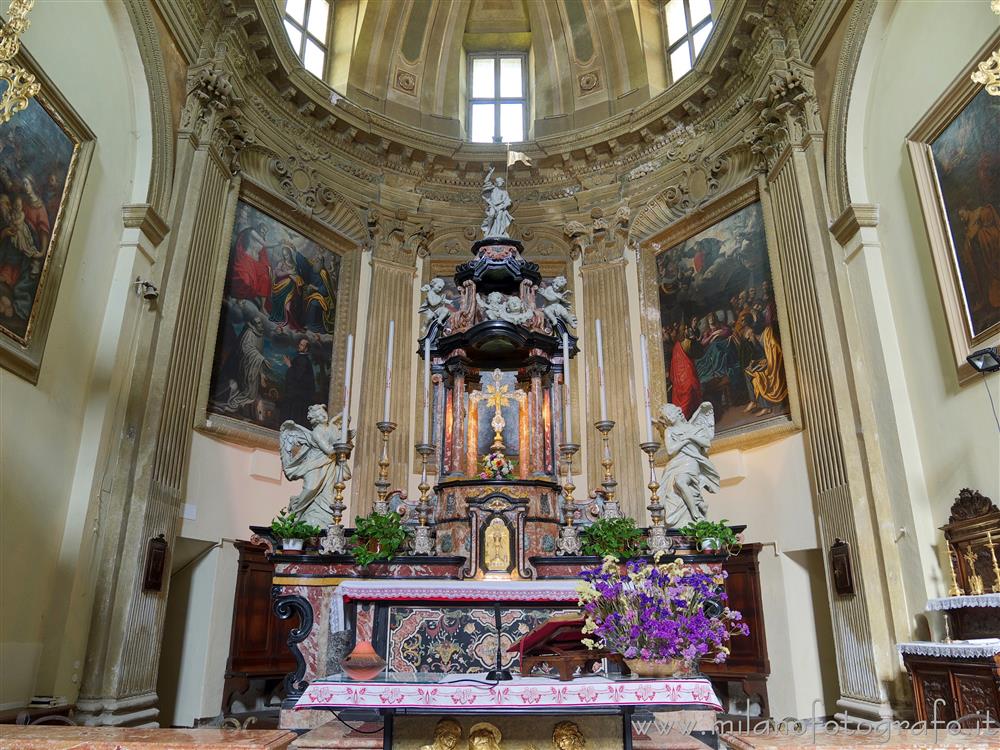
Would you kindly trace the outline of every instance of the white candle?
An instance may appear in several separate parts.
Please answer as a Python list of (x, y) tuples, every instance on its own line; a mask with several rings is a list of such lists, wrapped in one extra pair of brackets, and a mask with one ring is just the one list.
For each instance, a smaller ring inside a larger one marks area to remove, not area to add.
[(646, 335), (641, 335), (641, 352), (645, 410), (647, 442), (653, 442), (654, 438), (653, 425), (651, 412), (650, 391), (650, 379)]
[(563, 368), (563, 376), (565, 389), (564, 410), (564, 443), (572, 443), (572, 419), (571, 398), (570, 369), (569, 346), (568, 334), (565, 331), (562, 336)]
[(424, 397), (423, 410), (423, 444), (429, 444), (430, 424), (430, 385), (431, 355), (430, 342), (429, 338), (425, 338), (424, 345), (424, 378), (423, 393)]
[(390, 320), (389, 326), (386, 361), (386, 366), (385, 387), (383, 413), (383, 422), (390, 422), (391, 385), (392, 383), (392, 367), (394, 340), (394, 320)]
[(603, 345), (601, 322), (598, 318), (595, 322), (598, 369), (599, 395), (600, 397), (600, 421), (607, 421), (607, 404), (605, 387), (604, 368)]
[(344, 400), (342, 414), (342, 425), (341, 442), (348, 443), (349, 432), (348, 428), (349, 418), (351, 386), (351, 382), (353, 365), (353, 334), (349, 334), (347, 341), (347, 349), (345, 363)]

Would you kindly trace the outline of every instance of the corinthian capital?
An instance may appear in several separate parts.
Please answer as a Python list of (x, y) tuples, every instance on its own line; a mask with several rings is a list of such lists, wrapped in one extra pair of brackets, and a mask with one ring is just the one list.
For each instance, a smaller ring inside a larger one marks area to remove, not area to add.
[(582, 257), (584, 265), (611, 262), (622, 258), (628, 245), (628, 237), (631, 219), (631, 210), (627, 204), (621, 204), (612, 216), (606, 216), (601, 208), (592, 209), (589, 223), (573, 220), (564, 225), (563, 233), (569, 239), (571, 246), (571, 256), (574, 260)]

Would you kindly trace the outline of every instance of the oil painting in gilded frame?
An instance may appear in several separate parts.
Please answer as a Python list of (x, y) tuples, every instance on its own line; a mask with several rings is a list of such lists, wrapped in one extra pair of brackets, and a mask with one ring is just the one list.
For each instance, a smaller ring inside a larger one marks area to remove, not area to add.
[(640, 248), (643, 326), (649, 345), (652, 408), (658, 413), (660, 405), (670, 402), (680, 407), (688, 418), (702, 401), (712, 402), (717, 430), (713, 450), (755, 445), (799, 428), (798, 402), (789, 338), (781, 333), (787, 329), (784, 307), (783, 287), (768, 237), (770, 221), (755, 182), (750, 182), (643, 242)]
[(216, 283), (218, 318), (208, 323), (216, 334), (214, 346), (207, 349), (202, 371), (200, 429), (241, 443), (273, 449), (277, 447), (277, 430), (286, 418), (308, 426), (306, 411), (314, 403), (330, 404), (330, 394), (343, 388), (347, 334), (355, 329), (359, 264), (355, 245), (320, 223), (306, 219), (291, 206), (246, 179), (235, 207), (233, 225), (220, 261)]
[[(1000, 98), (989, 95), (968, 77), (986, 51), (975, 57), (906, 138), (950, 336), (959, 383), (964, 383), (977, 374), (966, 361), (967, 354), (984, 347), (1000, 345), (1000, 127)], [(995, 34), (983, 49), (991, 50), (1000, 45), (1000, 33)]]
[[(0, 125), (0, 365), (32, 383), (37, 382), (48, 333), (95, 139), (94, 135), (62, 95), (23, 49), (15, 59), (41, 82), (41, 92), (8, 122)], [(6, 88), (6, 82), (0, 82), (0, 92)]]

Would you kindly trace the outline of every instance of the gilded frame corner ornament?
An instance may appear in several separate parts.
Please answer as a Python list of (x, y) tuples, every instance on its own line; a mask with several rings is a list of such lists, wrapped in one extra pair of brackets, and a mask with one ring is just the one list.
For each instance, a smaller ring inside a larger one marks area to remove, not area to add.
[[(16, 65), (29, 73), (41, 84), (41, 90), (33, 99), (55, 122), (74, 145), (68, 169), (62, 199), (52, 226), (52, 232), (25, 334), (22, 338), (0, 332), (0, 366), (33, 384), (37, 383), (54, 310), (89, 167), (97, 138), (81, 117), (25, 49), (21, 48), (13, 59)], [(15, 112), (12, 122), (19, 116)]]
[(986, 346), (1000, 346), (1000, 322), (974, 334), (967, 311), (964, 292), (957, 262), (957, 253), (949, 226), (944, 199), (939, 182), (931, 145), (938, 137), (982, 90), (982, 86), (972, 80), (971, 75), (985, 54), (1000, 45), (1000, 31), (994, 33), (982, 48), (952, 82), (906, 137), (906, 145), (913, 171), (948, 331), (952, 356), (959, 386), (967, 385), (977, 374), (966, 360), (967, 354)]
[(209, 400), (226, 277), (231, 249), (232, 233), (236, 218), (236, 204), (241, 200), (301, 233), (326, 249), (340, 256), (341, 267), (337, 288), (336, 334), (331, 360), (331, 375), (326, 392), (327, 408), (333, 408), (333, 395), (343, 392), (346, 369), (346, 335), (357, 331), (357, 292), (360, 282), (362, 247), (329, 227), (314, 217), (306, 216), (286, 199), (245, 175), (238, 191), (234, 191), (229, 203), (213, 285), (211, 313), (206, 328), (206, 344), (203, 355), (198, 392), (198, 409), (194, 427), (199, 432), (249, 447), (278, 450), (278, 431), (209, 411)]
[[(795, 361), (783, 278), (773, 229), (772, 210), (767, 192), (761, 187), (760, 179), (751, 179), (699, 210), (665, 227), (660, 231), (638, 242), (641, 329), (649, 341), (660, 341), (660, 314), (655, 251), (652, 245), (673, 247), (759, 200), (761, 204), (772, 284), (777, 312), (788, 392), (789, 413), (748, 425), (716, 437), (711, 447), (713, 453), (737, 449), (747, 449), (774, 441), (802, 429), (801, 410), (795, 368)], [(661, 406), (667, 402), (665, 378), (659, 377), (651, 387), (650, 399), (653, 412), (658, 413)], [(662, 346), (650, 346), (648, 351), (650, 372), (663, 373), (665, 366)], [(666, 454), (661, 451), (656, 458), (658, 464), (666, 461)]]

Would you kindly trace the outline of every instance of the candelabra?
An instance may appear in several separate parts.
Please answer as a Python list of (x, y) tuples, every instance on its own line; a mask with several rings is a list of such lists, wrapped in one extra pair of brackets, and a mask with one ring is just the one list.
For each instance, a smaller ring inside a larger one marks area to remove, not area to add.
[(948, 596), (960, 596), (964, 595), (964, 592), (958, 584), (955, 571), (955, 567), (953, 553), (953, 549), (950, 543), (947, 543), (947, 547), (949, 562), (949, 567), (951, 582), (948, 592)]
[(390, 435), (397, 427), (396, 423), (388, 421), (380, 421), (375, 424), (381, 434), (382, 442), (381, 454), (378, 463), (379, 470), (375, 485), (377, 493), (377, 499), (374, 506), (374, 512), (381, 514), (389, 513), (388, 495), (391, 484), (389, 478), (389, 468), (390, 464), (388, 443)]
[(998, 564), (995, 549), (995, 545), (992, 539), (991, 533), (988, 529), (987, 536), (988, 548), (990, 552), (992, 564), (994, 580), (994, 584), (992, 588), (992, 593), (1000, 593), (1000, 567)]
[(604, 489), (604, 508), (601, 517), (609, 519), (622, 517), (622, 513), (616, 498), (616, 489), (618, 484), (613, 475), (613, 459), (610, 444), (610, 432), (615, 425), (615, 421), (607, 420), (595, 421), (595, 427), (602, 435), (602, 454), (601, 465), (604, 471), (603, 480), (601, 484)]
[(561, 527), (557, 546), (556, 555), (581, 555), (582, 548), (578, 530), (575, 524), (575, 507), (573, 475), (573, 460), (581, 445), (574, 443), (564, 443), (560, 445), (564, 473), (563, 492), (564, 513), (565, 525)]
[(656, 478), (654, 460), (655, 455), (662, 445), (656, 441), (648, 441), (640, 444), (640, 448), (648, 457), (650, 476), (648, 487), (650, 491), (650, 502), (647, 508), (650, 512), (651, 524), (647, 536), (647, 545), (650, 553), (654, 555), (659, 552), (668, 553), (673, 550), (673, 544), (666, 534), (666, 529), (664, 523), (664, 507), (661, 502), (658, 494), (659, 484)]
[(346, 487), (347, 471), (347, 462), (350, 457), (353, 447), (353, 432), (346, 442), (335, 443), (333, 447), (336, 463), (336, 481), (334, 485), (334, 497), (331, 505), (332, 521), (327, 527), (326, 534), (321, 543), (320, 550), (322, 554), (346, 554), (348, 546), (342, 522), (343, 511), (347, 508), (344, 502), (344, 491)]
[(435, 554), (433, 532), (428, 523), (430, 512), (430, 486), (427, 474), (428, 460), (435, 451), (435, 445), (427, 443), (416, 444), (416, 449), (421, 457), (421, 479), (418, 487), (420, 494), (417, 507), (418, 523), (414, 530), (414, 536), (412, 551), (414, 555), (431, 555)]

